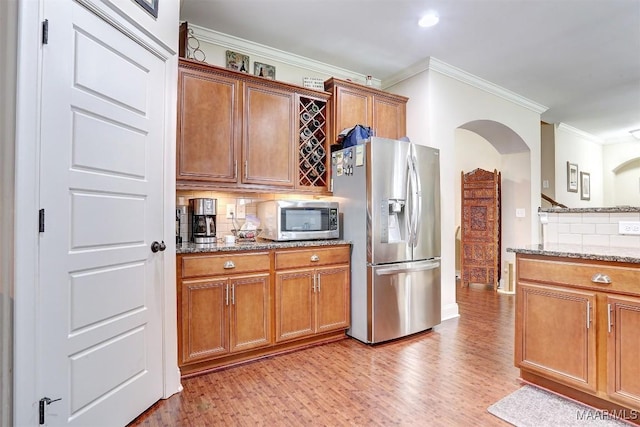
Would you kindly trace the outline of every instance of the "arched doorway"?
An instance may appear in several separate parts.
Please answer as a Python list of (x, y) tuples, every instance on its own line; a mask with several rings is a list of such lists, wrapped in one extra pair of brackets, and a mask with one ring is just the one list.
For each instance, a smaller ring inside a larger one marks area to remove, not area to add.
[(618, 206), (624, 205), (633, 206), (640, 206), (640, 156), (626, 161), (613, 169), (613, 205)]
[[(517, 242), (528, 241), (530, 232), (530, 215), (536, 215), (536, 212), (527, 212), (531, 197), (531, 156), (530, 149), (521, 137), (510, 128), (499, 122), (488, 120), (476, 120), (464, 124), (458, 127), (455, 132), (455, 153), (456, 169), (458, 173), (456, 185), (456, 231), (460, 225), (461, 212), (460, 175), (459, 171), (467, 172), (476, 168), (501, 171), (502, 177), (502, 187), (501, 214), (502, 220), (501, 245), (502, 273), (507, 263), (514, 262), (514, 255), (506, 252), (506, 248), (516, 246)], [(503, 274), (499, 290), (505, 292), (505, 282), (508, 278)], [(516, 212), (521, 213), (523, 208), (526, 217), (516, 216)]]

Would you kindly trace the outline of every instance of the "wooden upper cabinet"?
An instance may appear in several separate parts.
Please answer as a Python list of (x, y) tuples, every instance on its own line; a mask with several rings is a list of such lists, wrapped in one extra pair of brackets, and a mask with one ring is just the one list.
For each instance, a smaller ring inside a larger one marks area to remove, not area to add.
[(335, 116), (334, 121), (337, 134), (343, 129), (354, 126), (356, 124), (363, 124), (369, 126), (373, 124), (372, 105), (372, 97), (367, 93), (358, 88), (335, 86), (335, 98), (332, 103), (335, 107)]
[(243, 183), (250, 184), (264, 184), (290, 187), (294, 186), (294, 174), (295, 163), (294, 150), (297, 145), (294, 139), (296, 122), (294, 117), (295, 109), (295, 93), (252, 83), (245, 83), (244, 88), (244, 98), (245, 102), (242, 156)]
[(207, 73), (197, 69), (181, 67), (179, 71), (178, 101), (177, 148), (177, 180), (193, 180), (215, 182), (237, 182), (236, 156), (238, 149), (240, 122), (240, 81), (215, 74)]
[(332, 108), (332, 124), (329, 134), (331, 143), (335, 142), (339, 133), (344, 129), (359, 124), (372, 127), (376, 136), (395, 139), (406, 135), (406, 105), (408, 98), (370, 87), (339, 79), (332, 78), (324, 82), (325, 90), (332, 94), (331, 104)]
[(286, 191), (328, 193), (329, 173), (329, 141), (327, 137), (329, 124), (327, 101), (331, 95), (327, 93), (214, 66), (187, 59), (179, 59), (178, 123), (177, 140), (177, 189), (212, 189), (227, 188), (236, 191)]
[(406, 135), (406, 106), (404, 102), (399, 102), (394, 98), (389, 98), (385, 96), (374, 96), (373, 101), (373, 110), (374, 116), (373, 120), (376, 136), (397, 139)]

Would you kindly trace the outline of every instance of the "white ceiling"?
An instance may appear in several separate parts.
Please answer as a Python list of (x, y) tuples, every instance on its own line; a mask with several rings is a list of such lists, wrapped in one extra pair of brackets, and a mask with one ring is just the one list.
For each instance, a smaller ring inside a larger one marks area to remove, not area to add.
[[(182, 0), (181, 19), (193, 24), (366, 75), (371, 75), (383, 81), (430, 56), (548, 107), (541, 120), (551, 123), (563, 123), (608, 142), (630, 139), (629, 130), (640, 128), (640, 0), (279, 0)], [(440, 23), (433, 28), (419, 28), (417, 22), (421, 15), (431, 9), (440, 15)]]

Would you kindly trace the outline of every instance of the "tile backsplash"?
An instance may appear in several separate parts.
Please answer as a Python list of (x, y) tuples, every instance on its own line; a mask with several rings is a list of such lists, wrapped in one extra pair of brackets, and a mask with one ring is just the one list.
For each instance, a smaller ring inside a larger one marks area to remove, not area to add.
[(623, 221), (640, 221), (640, 212), (616, 212), (612, 213), (602, 212), (562, 212), (558, 213), (547, 212), (548, 224), (542, 224), (543, 242), (548, 243), (592, 245), (618, 247), (640, 247), (640, 235), (623, 235), (618, 233), (618, 222)]
[[(188, 206), (190, 198), (212, 198), (217, 200), (216, 229), (216, 238), (223, 239), (225, 235), (231, 235), (233, 229), (242, 227), (246, 220), (246, 217), (257, 217), (257, 204), (262, 201), (280, 199), (300, 199), (304, 200), (317, 198), (320, 196), (285, 194), (261, 193), (249, 193), (245, 194), (233, 193), (228, 193), (216, 191), (196, 191), (178, 190), (176, 193), (176, 206), (179, 210), (181, 206)], [(230, 204), (236, 205), (236, 212), (239, 206), (244, 206), (245, 210), (245, 219), (237, 219), (234, 224), (232, 220), (226, 218), (226, 206)], [(184, 214), (183, 219), (180, 224), (180, 233), (184, 242), (188, 241), (187, 209), (186, 207), (181, 210)]]

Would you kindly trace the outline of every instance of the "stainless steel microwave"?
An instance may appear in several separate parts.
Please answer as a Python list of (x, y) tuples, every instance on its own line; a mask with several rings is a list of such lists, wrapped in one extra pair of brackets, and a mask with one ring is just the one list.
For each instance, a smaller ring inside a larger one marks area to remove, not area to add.
[(260, 237), (271, 240), (279, 241), (298, 240), (329, 239), (339, 238), (340, 231), (338, 210), (340, 205), (336, 202), (309, 200), (273, 200), (259, 203), (256, 208), (262, 231)]

